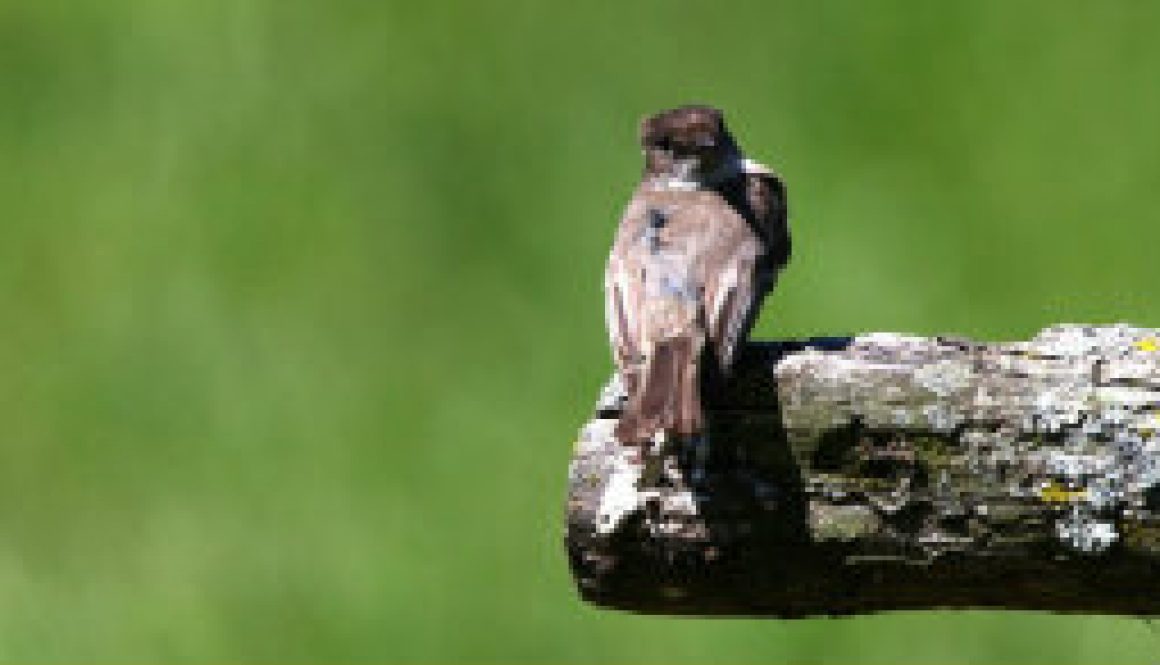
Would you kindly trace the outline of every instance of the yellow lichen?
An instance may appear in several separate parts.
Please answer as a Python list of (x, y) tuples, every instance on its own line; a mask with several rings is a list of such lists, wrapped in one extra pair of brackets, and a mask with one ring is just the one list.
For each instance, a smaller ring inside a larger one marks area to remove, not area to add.
[(1055, 483), (1051, 483), (1042, 488), (1040, 492), (1040, 498), (1045, 501), (1052, 503), (1063, 503), (1082, 500), (1087, 497), (1087, 490), (1082, 488), (1074, 490)]
[(1160, 342), (1155, 338), (1145, 338), (1135, 342), (1134, 345), (1137, 349), (1146, 352), (1153, 352), (1160, 351)]

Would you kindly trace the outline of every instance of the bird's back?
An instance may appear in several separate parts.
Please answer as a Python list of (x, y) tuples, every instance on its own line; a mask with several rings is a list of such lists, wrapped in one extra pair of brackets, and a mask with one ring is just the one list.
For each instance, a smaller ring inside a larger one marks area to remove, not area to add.
[(609, 262), (606, 285), (629, 291), (637, 325), (623, 332), (636, 338), (637, 343), (646, 343), (659, 337), (706, 332), (707, 312), (714, 304), (705, 300), (717, 292), (718, 282), (737, 271), (753, 271), (764, 252), (762, 240), (745, 218), (718, 192), (711, 190), (677, 191), (655, 190), (642, 187), (631, 200), (623, 216)]

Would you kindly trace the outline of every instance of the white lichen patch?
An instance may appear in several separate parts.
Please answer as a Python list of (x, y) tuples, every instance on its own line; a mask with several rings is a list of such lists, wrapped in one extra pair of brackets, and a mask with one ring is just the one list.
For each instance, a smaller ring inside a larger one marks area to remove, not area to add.
[(1060, 541), (1078, 551), (1090, 554), (1101, 552), (1106, 550), (1120, 538), (1114, 523), (1089, 517), (1081, 507), (1075, 506), (1067, 516), (1056, 523), (1056, 534)]
[(920, 386), (943, 398), (948, 397), (970, 386), (974, 375), (966, 362), (950, 360), (948, 359), (929, 364), (922, 365), (917, 368), (914, 374), (915, 381)]
[(810, 526), (814, 538), (824, 541), (829, 540), (847, 541), (866, 536), (878, 530), (881, 526), (881, 521), (873, 509), (865, 505), (834, 505), (815, 501), (810, 504), (809, 514)]
[(614, 456), (612, 467), (600, 498), (595, 523), (597, 533), (604, 535), (613, 533), (625, 517), (642, 507), (651, 496), (646, 492), (639, 491), (638, 485), (644, 469), (643, 465), (631, 459), (628, 453)]

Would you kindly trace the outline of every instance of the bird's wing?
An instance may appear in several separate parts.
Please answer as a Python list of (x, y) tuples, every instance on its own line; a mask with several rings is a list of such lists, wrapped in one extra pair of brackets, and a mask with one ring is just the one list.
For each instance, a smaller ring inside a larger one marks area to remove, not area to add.
[(765, 245), (765, 249), (760, 267), (764, 290), (771, 289), (777, 273), (790, 259), (791, 245), (787, 219), (788, 213), (785, 187), (777, 173), (768, 167), (749, 159), (745, 159), (742, 164), (746, 182), (746, 199), (754, 218), (753, 222)]
[(638, 213), (638, 205), (632, 203), (624, 214), (604, 272), (604, 323), (608, 328), (608, 336), (617, 369), (622, 371), (640, 362), (640, 327), (638, 319), (641, 311), (641, 300), (644, 296), (639, 281), (632, 278), (641, 272), (636, 257), (630, 250), (630, 241)]
[(617, 367), (622, 369), (638, 356), (637, 342), (632, 318), (637, 310), (630, 303), (630, 285), (626, 277), (622, 262), (615, 253), (608, 258), (608, 267), (604, 273), (604, 322), (608, 327), (608, 338)]
[(789, 259), (790, 247), (785, 190), (781, 180), (774, 171), (747, 158), (743, 163), (746, 203), (752, 217), (749, 221), (750, 232), (721, 243), (722, 253), (714, 257), (710, 265), (715, 266), (708, 281), (705, 297), (708, 330), (721, 370), (728, 371), (731, 367), (738, 347), (744, 343), (757, 318), (763, 298), (773, 288), (779, 272)]
[(737, 348), (746, 339), (766, 291), (757, 267), (763, 253), (763, 242), (746, 228), (744, 232), (738, 232), (731, 242), (721, 242), (709, 258), (707, 264), (710, 268), (706, 282), (703, 302), (705, 310), (707, 332), (721, 369), (727, 371), (731, 367)]

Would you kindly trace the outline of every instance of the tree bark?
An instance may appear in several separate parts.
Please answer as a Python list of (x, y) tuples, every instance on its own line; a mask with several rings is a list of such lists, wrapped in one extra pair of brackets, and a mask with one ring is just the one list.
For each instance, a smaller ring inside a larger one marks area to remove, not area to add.
[(707, 394), (710, 421), (707, 441), (670, 441), (644, 451), (619, 445), (611, 435), (622, 398), (614, 379), (603, 391), (594, 416), (581, 431), (570, 468), (566, 546), (581, 596), (601, 606), (657, 613), (794, 616), (857, 613), (890, 609), (991, 607), (1144, 615), (1158, 614), (1160, 594), (1160, 331), (1122, 326), (1094, 327), (1065, 325), (1046, 329), (1029, 342), (995, 343), (889, 334), (748, 344), (728, 385)]

